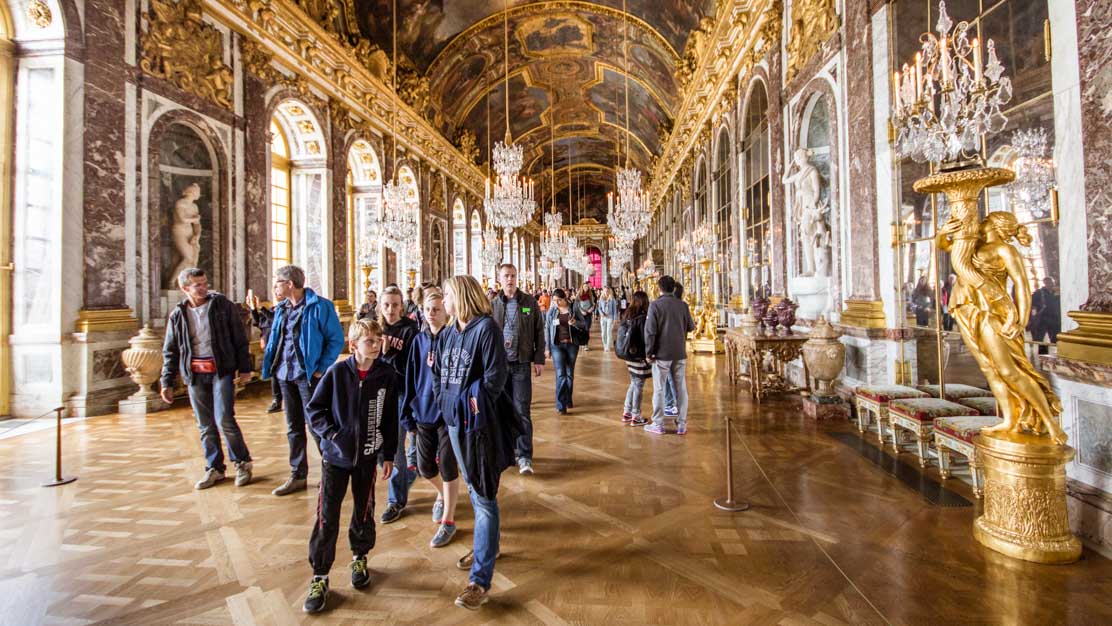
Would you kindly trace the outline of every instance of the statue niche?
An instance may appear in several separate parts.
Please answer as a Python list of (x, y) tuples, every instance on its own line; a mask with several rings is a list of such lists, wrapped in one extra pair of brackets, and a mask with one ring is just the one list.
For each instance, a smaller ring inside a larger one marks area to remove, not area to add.
[(799, 305), (798, 315), (802, 318), (813, 320), (834, 310), (832, 267), (832, 249), (834, 240), (832, 220), (832, 210), (836, 203), (832, 190), (833, 177), (837, 169), (834, 159), (831, 123), (828, 106), (828, 95), (818, 95), (810, 100), (803, 109), (798, 148), (794, 151), (791, 165), (783, 180), (791, 200), (789, 221), (799, 247), (798, 255), (793, 257), (797, 262), (789, 282), (789, 291)]
[(218, 230), (215, 223), (214, 203), (219, 199), (219, 174), (214, 162), (216, 157), (205, 142), (191, 126), (173, 122), (158, 141), (157, 167), (152, 171), (157, 177), (157, 184), (150, 184), (151, 191), (158, 194), (156, 201), (152, 199), (152, 238), (160, 251), (157, 277), (160, 288), (177, 292), (176, 279), (181, 270), (190, 267), (201, 267), (214, 278), (219, 275), (217, 250), (219, 246)]
[(817, 167), (811, 161), (812, 151), (805, 149), (797, 149), (794, 154), (794, 172), (785, 176), (783, 182), (794, 187), (793, 220), (798, 227), (802, 260), (799, 275), (807, 277), (813, 276), (826, 277), (830, 276), (830, 231), (826, 216), (829, 209), (829, 197), (822, 198), (823, 182), (822, 177)]

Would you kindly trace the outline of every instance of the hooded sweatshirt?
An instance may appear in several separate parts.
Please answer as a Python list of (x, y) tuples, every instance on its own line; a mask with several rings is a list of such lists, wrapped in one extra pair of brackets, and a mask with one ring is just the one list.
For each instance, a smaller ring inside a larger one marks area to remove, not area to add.
[(469, 485), (485, 498), (496, 497), (501, 472), (514, 464), (514, 441), (518, 435), (519, 422), (505, 387), (508, 374), (507, 360), (501, 329), (489, 315), (482, 315), (470, 321), (462, 331), (454, 324), (441, 331), (439, 356), (434, 369), (434, 384), (439, 390), (439, 406), (446, 424), (459, 427), (462, 457), (459, 461)]
[(405, 391), (402, 401), (401, 422), (408, 431), (414, 431), (418, 422), (424, 425), (435, 425), (441, 417), (441, 410), (436, 398), (438, 390), (434, 384), (433, 368), (438, 355), (440, 339), (444, 332), (444, 328), (435, 337), (427, 326), (412, 340), (408, 363), (405, 372)]
[(411, 349), (413, 339), (419, 334), (419, 325), (413, 320), (403, 316), (398, 322), (388, 325), (383, 323), (384, 344), (382, 354), (378, 359), (389, 365), (396, 373), (399, 389), (403, 388), (405, 377), (405, 371)]
[(320, 380), (308, 405), (308, 420), (312, 429), (320, 438), (322, 459), (330, 464), (349, 469), (359, 464), (374, 463), (380, 451), (385, 459), (393, 459), (397, 450), (398, 436), (398, 398), (396, 378), (392, 369), (382, 362), (375, 361), (364, 380), (360, 380), (355, 355), (329, 368)]

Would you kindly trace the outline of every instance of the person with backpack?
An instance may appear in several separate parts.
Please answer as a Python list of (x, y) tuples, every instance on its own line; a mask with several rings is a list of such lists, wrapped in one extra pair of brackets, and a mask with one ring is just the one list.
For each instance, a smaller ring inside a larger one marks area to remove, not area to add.
[(651, 375), (651, 365), (647, 362), (644, 338), (644, 329), (649, 305), (648, 294), (643, 291), (638, 291), (633, 294), (630, 306), (626, 309), (619, 327), (616, 345), (616, 355), (626, 361), (630, 380), (625, 399), (622, 422), (629, 426), (646, 426), (649, 422), (642, 416), (641, 407), (644, 383)]

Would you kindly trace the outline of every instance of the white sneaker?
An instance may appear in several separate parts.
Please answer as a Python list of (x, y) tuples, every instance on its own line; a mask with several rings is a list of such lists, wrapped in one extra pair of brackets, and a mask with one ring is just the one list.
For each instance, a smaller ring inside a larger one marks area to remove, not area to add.
[(252, 479), (252, 469), (253, 467), (252, 462), (248, 461), (244, 462), (235, 463), (236, 470), (235, 483), (234, 483), (236, 487), (241, 487), (250, 483)]
[(211, 487), (225, 479), (225, 474), (222, 472), (213, 468), (208, 468), (203, 478), (195, 483), (195, 490), (201, 490), (206, 489)]

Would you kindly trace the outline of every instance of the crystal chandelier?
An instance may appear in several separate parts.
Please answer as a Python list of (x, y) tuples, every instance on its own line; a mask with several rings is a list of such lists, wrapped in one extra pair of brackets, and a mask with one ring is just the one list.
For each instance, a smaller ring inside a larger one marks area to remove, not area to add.
[(615, 278), (621, 277), (624, 269), (624, 266), (632, 261), (632, 251), (631, 247), (622, 246), (611, 249), (609, 253), (610, 268), (610, 275)]
[(492, 269), (502, 261), (503, 255), (503, 248), (501, 240), (492, 226), (488, 223), (484, 231), (481, 254), (482, 261), (487, 269)]
[(1018, 131), (1013, 134), (1011, 144), (1017, 155), (1010, 166), (1016, 173), (1016, 179), (1007, 188), (1013, 211), (1019, 216), (1021, 221), (1045, 218), (1050, 211), (1053, 202), (1052, 191), (1056, 185), (1054, 160), (1047, 157), (1048, 149), (1048, 138), (1045, 129), (1039, 128)]
[[(383, 212), (385, 217), (381, 223), (381, 233), (386, 245), (397, 253), (402, 252), (409, 243), (416, 243), (419, 215), (419, 205), (412, 179), (403, 181), (399, 179), (397, 163), (397, 145), (396, 122), (397, 94), (392, 99), (391, 132), (393, 147), (393, 179), (386, 184), (382, 193)], [(397, 87), (397, 50), (396, 41), (397, 9), (395, 0), (392, 4), (393, 53), (392, 55), (393, 79), (392, 86)]]
[(492, 190), (491, 178), (486, 179), (484, 206), (488, 219), (497, 227), (505, 229), (515, 229), (525, 225), (532, 217), (536, 207), (533, 181), (517, 176), (523, 164), (523, 148), (519, 145), (513, 145), (510, 131), (508, 99), (509, 87), (508, 62), (508, 7), (504, 7), (505, 81), (505, 109), (506, 131), (504, 141), (494, 145), (492, 163), (496, 174)]
[(694, 261), (694, 257), (692, 247), (691, 234), (685, 233), (683, 237), (676, 242), (674, 252), (675, 261), (681, 265), (691, 265)]
[(358, 253), (358, 265), (363, 266), (376, 265), (379, 261), (379, 249), (378, 244), (382, 238), (382, 224), (378, 206), (362, 198), (360, 205), (361, 209), (359, 214), (361, 218), (359, 226), (360, 231)]
[(1012, 98), (1012, 87), (997, 56), (994, 41), (986, 41), (987, 63), (983, 63), (981, 45), (975, 37), (969, 42), (969, 30), (976, 27), (965, 20), (955, 25), (945, 10), (945, 1), (940, 1), (936, 33), (923, 33), (921, 51), (916, 54), (913, 66), (906, 64), (893, 77), (895, 96), (893, 119), (897, 130), (898, 152), (919, 162), (940, 162), (957, 160), (963, 151), (977, 151), (982, 135), (1002, 131), (1007, 121), (1001, 109)]
[(710, 260), (714, 258), (715, 254), (715, 246), (714, 229), (708, 224), (704, 223), (699, 226), (693, 231), (690, 244), (692, 257), (697, 261)]
[(562, 256), (565, 246), (565, 236), (561, 230), (562, 222), (562, 214), (556, 213), (550, 213), (545, 215), (545, 228), (540, 245), (541, 249), (541, 254), (548, 259), (557, 259)]

